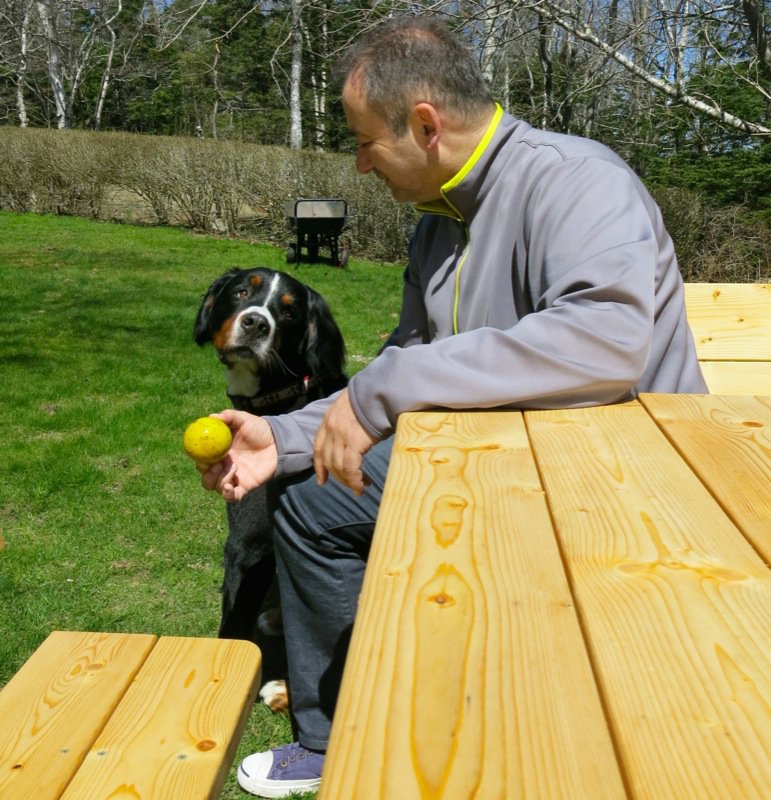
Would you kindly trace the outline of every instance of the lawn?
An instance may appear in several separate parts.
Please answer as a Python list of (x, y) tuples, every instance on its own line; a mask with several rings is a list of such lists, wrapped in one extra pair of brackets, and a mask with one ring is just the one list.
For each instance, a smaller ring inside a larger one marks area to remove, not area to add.
[[(188, 421), (226, 406), (223, 371), (210, 347), (199, 348), (192, 342), (192, 328), (200, 298), (212, 280), (231, 266), (266, 266), (290, 271), (327, 297), (347, 340), (350, 374), (369, 362), (394, 324), (400, 301), (401, 267), (351, 260), (346, 270), (310, 264), (286, 267), (284, 249), (196, 235), (176, 229), (134, 227), (72, 218), (0, 213), (0, 411), (4, 449), (0, 470), (0, 684), (4, 684), (52, 629), (134, 631), (173, 635), (216, 636), (220, 598), (221, 554), (226, 530), (222, 500), (201, 490), (192, 462), (182, 453), (181, 434)], [(237, 757), (290, 739), (289, 723), (258, 706), (252, 714)], [(231, 774), (223, 798), (244, 798)]]

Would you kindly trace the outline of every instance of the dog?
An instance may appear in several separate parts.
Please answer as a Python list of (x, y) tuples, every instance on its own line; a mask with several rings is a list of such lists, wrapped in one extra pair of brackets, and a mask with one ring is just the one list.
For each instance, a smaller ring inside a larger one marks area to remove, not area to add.
[[(344, 371), (346, 353), (343, 336), (323, 296), (285, 272), (258, 267), (249, 269), (233, 268), (213, 281), (202, 298), (194, 326), (194, 342), (200, 346), (212, 343), (225, 370), (227, 393), (234, 408), (260, 415), (285, 414), (346, 387), (348, 379)], [(270, 531), (278, 491), (272, 482), (250, 492), (242, 502), (228, 505), (228, 533), (224, 548), (222, 599), (219, 638), (257, 640), (260, 630), (274, 636), (281, 631), (271, 627), (270, 614), (259, 614), (272, 586), (275, 570)], [(285, 684), (273, 681), (262, 698), (274, 711), (286, 710), (287, 701)]]

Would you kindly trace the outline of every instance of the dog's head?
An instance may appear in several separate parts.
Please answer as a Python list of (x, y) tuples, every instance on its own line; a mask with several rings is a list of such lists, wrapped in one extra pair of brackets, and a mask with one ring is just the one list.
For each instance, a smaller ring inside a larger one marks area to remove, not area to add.
[(345, 352), (343, 338), (325, 300), (311, 288), (285, 273), (265, 268), (232, 269), (215, 280), (204, 294), (194, 327), (194, 339), (197, 344), (213, 343), (221, 360), (227, 368), (230, 394), (253, 395), (269, 376), (289, 378), (311, 376), (321, 379), (343, 375)]

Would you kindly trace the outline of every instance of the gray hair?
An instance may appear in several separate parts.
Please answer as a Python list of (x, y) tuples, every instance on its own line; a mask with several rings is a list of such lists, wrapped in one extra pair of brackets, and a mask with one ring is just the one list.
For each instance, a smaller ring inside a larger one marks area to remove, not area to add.
[(438, 18), (426, 16), (401, 16), (381, 23), (357, 40), (345, 53), (335, 69), (335, 79), (341, 87), (350, 78), (357, 82), (372, 109), (380, 115), (395, 135), (400, 136), (406, 131), (409, 114), (414, 103), (424, 101), (464, 121), (473, 121), (490, 110), (493, 99), (479, 67), (469, 50), (460, 41)]

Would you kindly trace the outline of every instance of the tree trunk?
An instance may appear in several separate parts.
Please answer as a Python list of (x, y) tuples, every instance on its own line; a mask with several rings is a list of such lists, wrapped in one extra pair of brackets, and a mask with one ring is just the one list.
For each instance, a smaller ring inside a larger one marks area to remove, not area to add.
[(112, 68), (116, 46), (116, 35), (111, 25), (108, 23), (106, 27), (110, 37), (110, 44), (108, 52), (107, 61), (102, 77), (100, 87), (98, 100), (94, 118), (94, 128), (98, 131), (101, 127), (101, 121), (104, 104), (111, 80)]
[[(314, 122), (313, 127), (313, 141), (317, 150), (324, 151), (326, 144), (327, 127), (326, 123), (327, 101), (327, 71), (322, 58), (313, 61), (310, 73), (310, 80), (313, 97)], [(321, 45), (319, 49), (322, 54), (326, 54), (329, 50), (328, 42), (329, 26), (325, 15), (321, 24), (320, 33)], [(304, 28), (303, 32), (308, 52), (313, 54), (314, 50), (308, 29)], [(318, 67), (314, 68), (315, 63)]]
[(292, 42), (292, 57), (290, 83), (290, 148), (298, 150), (302, 148), (302, 116), (300, 90), (301, 86), (303, 42), (301, 15), (302, 11), (302, 0), (291, 0), (292, 22), (291, 38)]
[(47, 43), (48, 63), (48, 75), (54, 97), (57, 123), (57, 127), (61, 129), (70, 127), (70, 120), (67, 115), (67, 107), (61, 53), (56, 24), (56, 11), (53, 0), (37, 0), (36, 5), (45, 34)]
[(745, 18), (748, 22), (759, 65), (763, 74), (767, 80), (771, 80), (771, 49), (766, 32), (767, 26), (771, 20), (766, 19), (765, 6), (764, 0), (742, 0), (741, 4)]
[(31, 9), (31, 3), (25, 7), (24, 15), (21, 26), (20, 33), (20, 46), (19, 50), (20, 56), (19, 65), (16, 74), (16, 97), (17, 111), (20, 127), (24, 128), (28, 127), (28, 116), (24, 94), (24, 89), (26, 81), (29, 25)]
[(212, 138), (216, 140), (218, 137), (217, 120), (219, 104), (219, 99), (222, 92), (219, 77), (218, 66), (221, 53), (219, 43), (215, 41), (214, 46), (215, 50), (212, 69), (214, 92), (214, 97), (211, 115), (211, 122)]

